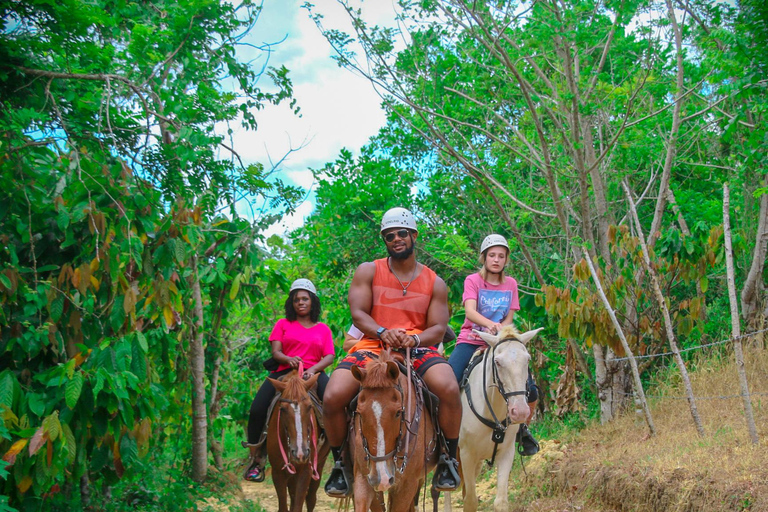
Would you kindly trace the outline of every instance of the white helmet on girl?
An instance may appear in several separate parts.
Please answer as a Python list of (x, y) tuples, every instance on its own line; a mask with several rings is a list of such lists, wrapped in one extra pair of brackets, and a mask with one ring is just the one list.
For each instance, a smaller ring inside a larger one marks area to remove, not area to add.
[(415, 231), (417, 231), (416, 223), (411, 212), (407, 209), (398, 207), (388, 210), (383, 216), (381, 222), (381, 230), (382, 234), (386, 230), (392, 228), (406, 228)]
[(316, 289), (313, 283), (309, 279), (302, 278), (295, 280), (292, 284), (290, 288), (289, 293), (295, 290), (299, 290), (299, 289), (308, 291), (315, 295), (317, 295)]
[(486, 250), (492, 247), (499, 246), (506, 248), (509, 254), (509, 246), (506, 239), (502, 236), (498, 234), (491, 234), (486, 237), (483, 241), (481, 245), (480, 252), (481, 255), (485, 253)]

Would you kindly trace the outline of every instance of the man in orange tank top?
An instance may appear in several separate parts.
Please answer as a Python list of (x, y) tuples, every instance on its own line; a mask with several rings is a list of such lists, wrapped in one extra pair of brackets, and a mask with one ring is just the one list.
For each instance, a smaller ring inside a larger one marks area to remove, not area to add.
[(430, 391), (439, 397), (438, 423), (445, 437), (448, 453), (441, 455), (433, 479), (433, 486), (439, 490), (455, 490), (460, 484), (456, 454), (462, 410), (458, 384), (447, 361), (433, 348), (442, 341), (449, 318), (446, 283), (430, 269), (416, 260), (414, 249), (418, 232), (411, 212), (402, 208), (394, 208), (383, 214), (381, 232), (389, 257), (361, 264), (356, 270), (349, 291), (348, 300), (354, 324), (364, 334), (333, 372), (325, 390), (323, 406), (324, 425), (335, 463), (325, 487), (327, 494), (338, 497), (347, 496), (351, 491), (351, 483), (348, 479), (342, 458), (342, 444), (345, 440), (347, 429), (346, 408), (359, 390), (359, 383), (352, 375), (350, 368), (354, 365), (364, 367), (369, 359), (377, 357), (382, 348), (400, 349), (412, 347), (413, 369), (421, 376)]

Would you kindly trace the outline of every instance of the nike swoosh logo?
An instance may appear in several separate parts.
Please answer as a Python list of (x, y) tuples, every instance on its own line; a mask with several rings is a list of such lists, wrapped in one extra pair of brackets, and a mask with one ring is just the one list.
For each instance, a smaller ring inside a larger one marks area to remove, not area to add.
[(420, 295), (410, 294), (412, 295), (396, 295), (394, 298), (390, 297), (386, 294), (382, 294), (379, 300), (382, 305), (390, 305), (404, 302), (410, 300), (415, 299), (420, 297)]

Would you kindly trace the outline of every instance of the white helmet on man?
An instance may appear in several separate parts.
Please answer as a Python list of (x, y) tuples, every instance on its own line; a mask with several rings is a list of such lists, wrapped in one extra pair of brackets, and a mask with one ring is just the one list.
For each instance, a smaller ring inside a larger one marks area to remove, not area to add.
[(406, 228), (415, 231), (417, 231), (416, 223), (412, 214), (408, 209), (397, 207), (389, 209), (383, 216), (381, 222), (381, 230), (382, 234), (386, 230), (392, 228)]
[(289, 293), (295, 290), (305, 290), (310, 292), (315, 295), (317, 295), (316, 289), (313, 283), (309, 279), (302, 278), (295, 280), (292, 284), (290, 288)]
[(481, 245), (480, 252), (481, 255), (484, 254), (487, 249), (497, 246), (501, 246), (507, 249), (507, 252), (509, 252), (509, 246), (506, 239), (502, 235), (496, 234), (493, 234), (486, 236)]

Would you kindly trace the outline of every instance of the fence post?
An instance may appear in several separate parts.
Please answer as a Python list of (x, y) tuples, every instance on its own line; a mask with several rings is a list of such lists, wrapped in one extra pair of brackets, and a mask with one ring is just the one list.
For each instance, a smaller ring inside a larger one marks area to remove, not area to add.
[(680, 372), (686, 392), (689, 407), (694, 423), (699, 435), (703, 437), (705, 433), (697, 408), (696, 403), (687, 369), (678, 348), (669, 311), (658, 280), (657, 274), (651, 264), (648, 249), (632, 196), (628, 185), (623, 181), (622, 183), (629, 206), (632, 220), (635, 226), (637, 235), (640, 242), (645, 267), (651, 281), (655, 297), (663, 316), (668, 341), (676, 363)]
[(733, 263), (729, 207), (729, 186), (726, 181), (723, 188), (723, 221), (727, 278), (732, 328), (733, 343), (737, 369), (746, 419), (751, 440), (753, 444), (758, 444), (758, 437), (754, 420), (744, 361), (741, 339), (740, 322), (735, 287), (735, 275)]

